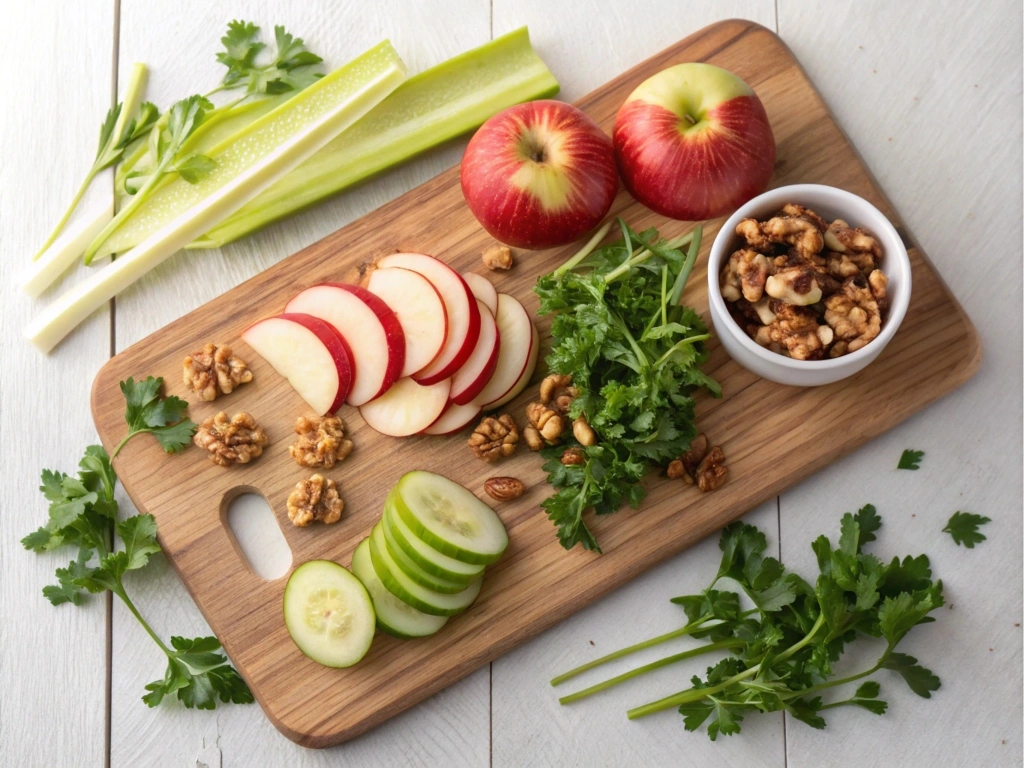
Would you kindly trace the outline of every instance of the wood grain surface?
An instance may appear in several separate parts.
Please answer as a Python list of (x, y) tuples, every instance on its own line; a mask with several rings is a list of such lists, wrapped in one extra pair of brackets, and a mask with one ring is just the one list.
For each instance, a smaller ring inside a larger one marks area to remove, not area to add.
[[(563, 552), (538, 504), (547, 491), (537, 457), (524, 451), (504, 463), (500, 472), (520, 477), (532, 487), (524, 497), (498, 510), (510, 533), (509, 552), (489, 571), (478, 603), (433, 638), (408, 643), (379, 636), (367, 658), (350, 670), (327, 670), (302, 656), (286, 633), (279, 608), (285, 580), (263, 581), (248, 569), (223, 522), (226, 500), (243, 488), (262, 492), (276, 512), (297, 563), (320, 556), (348, 563), (351, 552), (379, 516), (384, 494), (403, 472), (415, 468), (438, 470), (478, 492), (493, 468), (475, 460), (459, 437), (398, 440), (377, 435), (349, 408), (342, 409), (357, 450), (330, 474), (340, 482), (347, 505), (343, 522), (329, 528), (295, 529), (287, 521), (284, 498), (303, 473), (287, 456), (293, 419), (309, 410), (285, 382), (238, 339), (242, 329), (259, 318), (276, 313), (297, 290), (325, 280), (358, 280), (361, 267), (396, 249), (434, 253), (457, 269), (482, 271), (478, 254), (489, 241), (463, 203), (455, 168), (275, 266), (122, 352), (101, 369), (93, 387), (93, 412), (101, 438), (109, 449), (123, 434), (123, 402), (116, 382), (129, 376), (164, 375), (171, 393), (187, 396), (180, 381), (181, 358), (208, 340), (231, 342), (252, 365), (256, 381), (214, 404), (194, 404), (191, 415), (197, 421), (221, 409), (250, 411), (265, 426), (273, 444), (253, 465), (223, 470), (194, 449), (167, 458), (151, 440), (134, 439), (114, 465), (135, 506), (156, 516), (168, 557), (274, 724), (303, 745), (320, 747), (344, 741), (434, 693), (889, 428), (970, 378), (980, 361), (980, 346), (971, 324), (913, 242), (791, 54), (773, 33), (753, 23), (736, 21), (707, 27), (577, 102), (609, 132), (619, 103), (647, 76), (677, 61), (706, 60), (734, 71), (754, 87), (765, 104), (777, 138), (779, 159), (772, 184), (819, 181), (865, 196), (887, 213), (907, 240), (913, 265), (914, 295), (904, 324), (882, 356), (858, 376), (836, 385), (810, 390), (789, 389), (759, 379), (731, 362), (716, 345), (708, 369), (723, 385), (724, 399), (699, 401), (700, 426), (725, 448), (733, 480), (722, 490), (709, 496), (651, 476), (648, 497), (640, 512), (624, 511), (593, 523), (606, 554)], [(520, 255), (517, 269), (495, 280), (498, 288), (537, 308), (530, 289), (536, 277), (561, 262), (572, 248)], [(689, 226), (651, 214), (621, 192), (612, 210), (637, 227), (655, 225), (671, 237)], [(684, 300), (706, 313), (705, 273), (696, 269)], [(530, 390), (506, 409), (520, 418)], [(705, 255), (720, 221), (706, 227)]]

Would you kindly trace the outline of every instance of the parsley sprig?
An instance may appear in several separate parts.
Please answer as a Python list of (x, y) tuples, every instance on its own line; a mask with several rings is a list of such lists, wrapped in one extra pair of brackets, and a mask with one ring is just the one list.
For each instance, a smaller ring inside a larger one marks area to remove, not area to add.
[[(940, 679), (911, 656), (895, 650), (912, 628), (934, 620), (929, 614), (943, 604), (941, 581), (933, 580), (927, 556), (896, 558), (887, 564), (863, 548), (875, 540), (882, 521), (873, 506), (867, 505), (854, 514), (843, 514), (837, 545), (824, 535), (812, 542), (819, 569), (813, 585), (765, 554), (768, 542), (758, 528), (739, 522), (726, 527), (720, 539), (721, 565), (708, 587), (698, 594), (673, 598), (688, 618), (683, 627), (590, 662), (552, 680), (555, 685), (606, 662), (677, 637), (690, 636), (711, 642), (654, 662), (560, 699), (565, 705), (652, 670), (692, 657), (724, 650), (729, 654), (707, 669), (705, 677), (692, 677), (692, 688), (627, 711), (630, 720), (672, 707), (678, 710), (688, 731), (705, 727), (711, 739), (740, 732), (743, 719), (751, 714), (784, 710), (814, 728), (825, 728), (824, 711), (842, 706), (855, 706), (881, 716), (887, 709), (878, 681), (861, 681), (885, 669), (900, 675), (914, 693), (927, 699), (940, 685)], [(848, 644), (863, 636), (883, 639), (886, 645), (874, 665), (854, 674), (837, 677), (833, 669)], [(824, 695), (851, 683), (860, 683), (852, 695), (825, 702)], [(741, 611), (740, 594), (755, 607)]]
[(302, 90), (323, 75), (311, 68), (323, 61), (321, 57), (306, 49), (304, 41), (288, 33), (283, 26), (274, 26), (276, 51), (272, 60), (264, 64), (258, 64), (257, 59), (267, 45), (260, 41), (260, 27), (250, 22), (234, 20), (229, 23), (227, 32), (220, 40), (225, 49), (217, 54), (217, 60), (228, 68), (221, 84), (216, 90), (232, 90), (244, 88), (247, 95), (264, 94), (276, 94)]
[(646, 493), (640, 483), (651, 465), (664, 465), (684, 452), (695, 435), (693, 393), (701, 387), (720, 397), (720, 386), (699, 368), (707, 359), (708, 330), (696, 311), (679, 303), (700, 246), (702, 227), (674, 240), (663, 240), (654, 228), (637, 233), (619, 218), (622, 240), (591, 250), (608, 231), (605, 227), (583, 250), (554, 272), (540, 277), (534, 289), (540, 298), (540, 314), (552, 314), (552, 350), (546, 359), (550, 372), (570, 375), (579, 392), (568, 413), (573, 420), (583, 413), (598, 436), (598, 444), (584, 448), (585, 464), (567, 466), (558, 461), (565, 446), (543, 451), (548, 480), (556, 492), (542, 504), (557, 530), (561, 545), (569, 550), (577, 544), (601, 552), (582, 515), (591, 508), (598, 514), (613, 513), (625, 503), (636, 508)]
[(138, 383), (131, 377), (119, 384), (126, 401), (125, 419), (128, 426), (128, 432), (114, 450), (113, 457), (117, 456), (128, 441), (137, 435), (147, 433), (152, 434), (167, 453), (176, 453), (188, 445), (196, 429), (196, 424), (187, 418), (188, 403), (177, 396), (161, 397), (160, 393), (163, 383), (163, 377), (150, 377)]
[[(187, 708), (214, 709), (217, 702), (251, 703), (254, 698), (243, 680), (224, 655), (216, 652), (221, 646), (215, 637), (188, 639), (172, 636), (169, 648), (148, 624), (129, 597), (124, 581), (127, 572), (143, 569), (158, 550), (156, 522), (152, 515), (139, 514), (119, 521), (115, 489), (117, 480), (109, 457), (101, 445), (87, 447), (76, 476), (43, 469), (40, 490), (49, 503), (48, 522), (21, 540), (26, 549), (38, 553), (64, 547), (77, 547), (77, 555), (66, 567), (56, 569), (57, 583), (43, 588), (43, 595), (55, 606), (67, 603), (81, 606), (87, 593), (111, 592), (122, 601), (169, 660), (164, 678), (148, 684), (142, 700), (154, 707), (166, 696), (175, 695)], [(177, 438), (153, 423), (177, 420), (171, 431), (183, 430), (184, 401), (170, 402), (178, 398), (159, 398), (160, 379), (149, 379), (136, 385), (131, 379), (121, 385), (128, 401), (129, 437), (146, 431), (154, 433), (165, 447), (177, 444)], [(115, 531), (123, 546), (120, 550), (111, 545)]]
[(925, 454), (924, 451), (909, 449), (905, 449), (902, 453), (897, 465), (897, 469), (910, 470), (916, 470), (920, 468), (920, 463)]

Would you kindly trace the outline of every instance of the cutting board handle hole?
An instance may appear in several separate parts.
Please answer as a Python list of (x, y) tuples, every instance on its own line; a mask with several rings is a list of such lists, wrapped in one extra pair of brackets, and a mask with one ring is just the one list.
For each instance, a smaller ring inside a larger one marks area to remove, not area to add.
[(291, 550), (268, 501), (259, 491), (251, 487), (239, 487), (226, 494), (222, 506), (222, 520), (239, 555), (246, 564), (257, 576), (268, 581), (280, 578), (289, 571), (293, 559)]

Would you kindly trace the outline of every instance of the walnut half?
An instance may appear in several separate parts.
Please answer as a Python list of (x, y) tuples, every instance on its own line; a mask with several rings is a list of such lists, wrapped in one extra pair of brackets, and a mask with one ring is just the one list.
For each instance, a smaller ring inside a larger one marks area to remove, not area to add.
[(214, 416), (206, 419), (198, 428), (193, 438), (195, 445), (209, 452), (212, 462), (222, 466), (230, 466), (236, 463), (246, 463), (260, 456), (264, 447), (270, 443), (264, 431), (248, 412), (240, 412), (229, 420), (225, 412), (221, 411)]
[(289, 452), (298, 465), (313, 468), (330, 468), (347, 457), (354, 447), (352, 441), (345, 438), (345, 424), (339, 417), (331, 416), (311, 419), (301, 416), (296, 421), (294, 430), (298, 437), (295, 443), (289, 447)]
[(305, 527), (315, 521), (330, 524), (336, 523), (340, 518), (345, 505), (339, 494), (335, 481), (319, 474), (315, 474), (299, 482), (287, 499), (287, 509), (289, 518), (296, 527)]
[(498, 417), (485, 417), (474, 430), (467, 443), (477, 457), (488, 462), (493, 462), (514, 453), (519, 437), (518, 428), (513, 418), (507, 414), (503, 414)]
[(234, 354), (228, 345), (208, 343), (200, 350), (185, 357), (183, 363), (183, 382), (204, 401), (214, 401), (219, 394), (229, 394), (240, 385), (251, 381), (253, 377), (245, 362)]

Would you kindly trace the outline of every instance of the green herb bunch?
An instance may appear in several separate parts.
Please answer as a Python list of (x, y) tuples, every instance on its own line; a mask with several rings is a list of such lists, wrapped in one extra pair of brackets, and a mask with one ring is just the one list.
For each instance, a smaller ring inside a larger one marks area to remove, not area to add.
[(545, 360), (551, 372), (570, 375), (578, 392), (568, 415), (574, 419), (583, 414), (599, 438), (595, 445), (581, 448), (587, 457), (583, 465), (564, 465), (559, 461), (563, 447), (544, 450), (549, 482), (557, 491), (542, 504), (557, 528), (559, 540), (567, 550), (579, 543), (586, 549), (601, 551), (595, 538), (583, 520), (584, 511), (592, 508), (598, 515), (614, 512), (625, 502), (636, 508), (646, 493), (640, 483), (650, 465), (665, 465), (685, 451), (695, 434), (693, 393), (701, 387), (720, 397), (720, 386), (699, 368), (707, 359), (708, 330), (694, 309), (679, 305), (683, 290), (695, 262), (700, 243), (701, 227), (681, 238), (665, 241), (654, 228), (637, 233), (619, 218), (622, 240), (591, 250), (607, 230), (603, 229), (590, 245), (557, 270), (540, 278), (534, 289), (540, 299), (540, 314), (552, 314), (552, 350)]
[[(842, 706), (856, 706), (878, 715), (886, 713), (888, 703), (878, 698), (881, 688), (877, 681), (862, 682), (852, 693), (825, 702), (824, 696), (833, 689), (858, 682), (884, 669), (900, 674), (914, 693), (927, 699), (940, 685), (940, 679), (911, 656), (895, 650), (911, 628), (935, 620), (928, 614), (943, 605), (942, 582), (933, 580), (929, 560), (925, 555), (895, 558), (887, 564), (863, 548), (874, 540), (882, 522), (873, 506), (867, 505), (854, 514), (843, 514), (837, 546), (822, 534), (812, 544), (819, 570), (813, 584), (786, 569), (776, 558), (764, 556), (768, 542), (756, 527), (739, 522), (725, 528), (720, 539), (721, 563), (707, 590), (673, 599), (686, 613), (687, 623), (682, 628), (610, 654), (553, 679), (554, 686), (601, 664), (680, 636), (710, 640), (706, 644), (654, 662), (560, 699), (565, 705), (645, 673), (694, 656), (720, 651), (730, 653), (693, 680), (689, 689), (627, 711), (630, 720), (674, 707), (683, 716), (685, 728), (692, 731), (705, 727), (710, 738), (739, 733), (744, 716), (783, 710), (814, 728), (826, 727), (822, 712)], [(874, 665), (853, 674), (837, 676), (833, 668), (848, 645), (861, 637), (880, 638), (885, 646)], [(755, 606), (742, 611), (741, 597)]]

